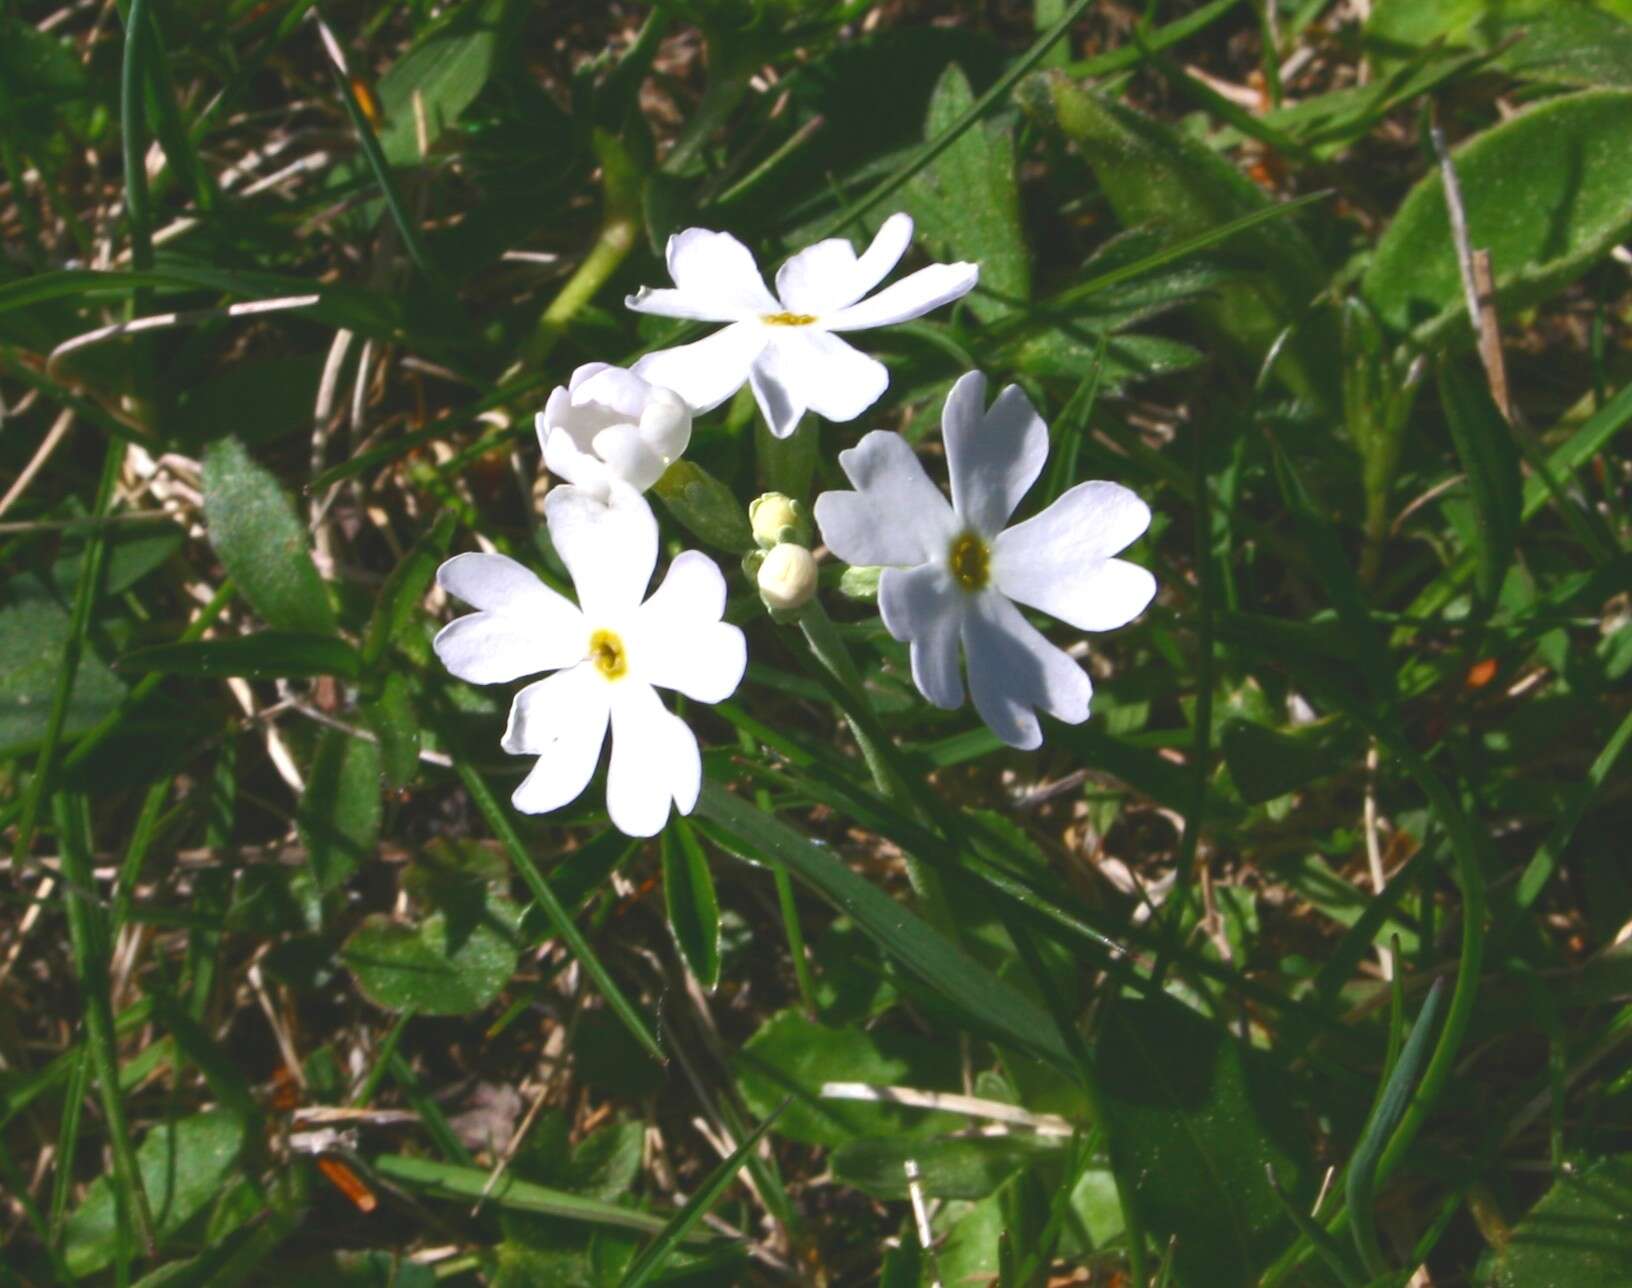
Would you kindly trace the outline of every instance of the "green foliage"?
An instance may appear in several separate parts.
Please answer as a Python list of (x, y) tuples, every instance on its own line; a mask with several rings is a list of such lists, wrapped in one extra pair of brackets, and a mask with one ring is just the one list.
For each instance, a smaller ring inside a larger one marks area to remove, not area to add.
[[(1627, 1281), (1629, 991), (1626, 748), (1632, 744), (1627, 335), (1632, 6), (1624, 0), (1375, 0), (1362, 27), (1328, 3), (1154, 5), (1138, 26), (1087, 0), (918, 11), (861, 0), (669, 0), (654, 6), (535, 6), (507, 0), (323, 8), (349, 69), (334, 75), (304, 0), (141, 3), (0, 13), (0, 559), (0, 818), (9, 857), (0, 892), (0, 1282), (144, 1285), (463, 1284), (1116, 1282), (1172, 1288), (1441, 1280), (1523, 1288)], [(629, 313), (626, 294), (664, 281), (663, 239), (688, 226), (730, 231), (767, 271), (817, 237), (863, 239), (900, 208), (916, 228), (894, 281), (932, 261), (979, 260), (981, 290), (919, 321), (848, 337), (887, 366), (889, 391), (861, 417), (771, 439), (748, 391), (695, 418), (692, 447), (653, 490), (663, 559), (700, 545), (720, 564), (751, 661), (740, 691), (718, 706), (665, 696), (702, 740), (705, 782), (696, 811), (650, 841), (609, 831), (598, 770), (579, 801), (539, 818), (509, 804), (531, 761), (497, 745), (513, 685), (452, 680), (431, 641), (456, 611), (433, 578), (451, 552), (497, 550), (564, 589), (567, 573), (542, 528), (533, 414), (575, 367), (698, 340), (708, 327)], [(773, 485), (804, 500), (845, 483), (835, 457), (872, 428), (899, 429), (941, 481), (940, 400), (968, 368), (1020, 384), (1050, 426), (1050, 456), (1017, 519), (1091, 478), (1133, 487), (1155, 518), (1128, 558), (1156, 574), (1159, 597), (1134, 624), (1098, 635), (1032, 617), (1093, 676), (1093, 714), (1026, 754), (1002, 747), (972, 710), (929, 707), (878, 608), (878, 574), (821, 562), (822, 609), (772, 621), (739, 558), (754, 547), (744, 503)], [(1491, 254), (1506, 393), (1475, 358), (1430, 122), (1450, 137), (1473, 248)], [(920, 1175), (930, 1239), (920, 1247), (907, 1166)]]
[(1632, 1199), (1632, 1160), (1621, 1154), (1558, 1179), (1508, 1235), (1486, 1282), (1493, 1288), (1546, 1288), (1550, 1285), (1578, 1285), (1582, 1288), (1608, 1288), (1632, 1277), (1632, 1240), (1627, 1237), (1625, 1214)]
[[(136, 1153), (137, 1161), (160, 1238), (167, 1241), (178, 1236), (217, 1196), (224, 1181), (232, 1174), (247, 1139), (244, 1119), (221, 1109), (168, 1121), (148, 1131)], [(87, 1276), (110, 1265), (116, 1259), (118, 1242), (113, 1184), (106, 1176), (94, 1183), (66, 1222), (64, 1255), (68, 1269), (77, 1276)]]
[[(1632, 215), (1623, 198), (1629, 180), (1621, 141), (1632, 115), (1632, 92), (1599, 90), (1547, 100), (1476, 136), (1453, 153), (1464, 202), (1470, 245), (1489, 251), (1500, 299), (1508, 309), (1543, 299), (1582, 275), (1632, 229)], [(1389, 327), (1411, 331), (1420, 344), (1434, 343), (1455, 323), (1467, 327), (1465, 296), (1451, 240), (1442, 176), (1435, 170), (1420, 180), (1405, 199), (1380, 242), (1361, 286), (1366, 297)]]
[(204, 512), (212, 547), (248, 602), (273, 628), (315, 634), (333, 634), (336, 622), (322, 582), (309, 556), (307, 535), (274, 477), (251, 457), (235, 438), (223, 438), (210, 445), (204, 456)]

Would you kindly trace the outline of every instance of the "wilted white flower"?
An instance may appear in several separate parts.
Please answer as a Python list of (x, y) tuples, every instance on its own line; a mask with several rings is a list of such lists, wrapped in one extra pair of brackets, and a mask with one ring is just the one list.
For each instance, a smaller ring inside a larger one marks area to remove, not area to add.
[(684, 453), (691, 436), (691, 412), (682, 399), (670, 389), (654, 385), (632, 372), (603, 363), (589, 363), (575, 369), (567, 386), (553, 389), (544, 410), (535, 416), (535, 426), (547, 469), (557, 477), (607, 499), (612, 481), (621, 480), (640, 492), (650, 488), (670, 464)]
[(758, 568), (755, 582), (766, 607), (778, 612), (790, 613), (806, 605), (816, 592), (818, 579), (817, 564), (811, 551), (791, 541), (776, 545), (766, 553)]
[(730, 324), (701, 341), (645, 355), (632, 369), (645, 378), (677, 391), (698, 414), (714, 408), (748, 382), (773, 435), (787, 437), (808, 409), (834, 421), (850, 421), (876, 402), (888, 385), (888, 373), (882, 363), (854, 349), (837, 334), (911, 320), (965, 295), (978, 281), (978, 264), (936, 264), (919, 270), (865, 299), (896, 265), (910, 244), (914, 223), (901, 212), (886, 219), (866, 251), (859, 258), (846, 238), (818, 241), (791, 257), (777, 273), (777, 295), (768, 292), (750, 250), (730, 234), (692, 227), (670, 237), (666, 257), (674, 289), (642, 289), (625, 301), (630, 309), (665, 316)]
[(1038, 515), (1005, 530), (1008, 520), (1041, 471), (1049, 448), (1046, 427), (1022, 392), (1011, 384), (985, 409), (985, 376), (971, 371), (955, 384), (943, 409), (942, 430), (951, 479), (951, 505), (929, 478), (908, 443), (897, 434), (874, 430), (838, 459), (856, 490), (823, 493), (814, 511), (824, 541), (836, 555), (854, 565), (884, 565), (878, 597), (884, 623), (894, 637), (909, 643), (913, 681), (930, 702), (950, 710), (963, 702), (959, 644), (967, 661), (970, 692), (979, 715), (1005, 743), (1026, 749), (1041, 744), (1038, 709), (1072, 724), (1087, 719), (1092, 689), (1088, 676), (1072, 658), (1038, 633), (1012, 601), (1034, 606), (1082, 630), (1107, 630), (1126, 624), (1146, 608), (1155, 591), (1154, 577), (1143, 568), (1111, 557), (1138, 538), (1149, 525), (1150, 511), (1134, 493), (1117, 483), (1097, 481), (1076, 485)]
[(665, 708), (655, 688), (673, 689), (699, 702), (721, 702), (735, 690), (745, 670), (745, 640), (739, 628), (722, 622), (726, 582), (712, 559), (694, 550), (676, 556), (659, 588), (642, 601), (657, 558), (658, 526), (643, 498), (623, 484), (612, 485), (609, 504), (577, 486), (557, 487), (544, 500), (549, 533), (578, 590), (579, 606), (559, 595), (519, 563), (500, 555), (468, 553), (445, 562), (437, 573), (440, 587), (480, 610), (448, 624), (435, 639), (434, 648), (449, 672), (474, 684), (500, 683), (543, 671), (556, 672), (516, 693), (501, 746), (510, 753), (536, 755), (539, 760), (511, 797), (517, 809), (531, 814), (555, 810), (579, 796), (593, 774), (610, 724), (612, 745), (607, 781), (607, 808), (613, 824), (628, 835), (651, 836), (663, 828), (672, 801), (682, 814), (691, 812), (701, 787), (701, 763), (697, 740), (685, 723)]

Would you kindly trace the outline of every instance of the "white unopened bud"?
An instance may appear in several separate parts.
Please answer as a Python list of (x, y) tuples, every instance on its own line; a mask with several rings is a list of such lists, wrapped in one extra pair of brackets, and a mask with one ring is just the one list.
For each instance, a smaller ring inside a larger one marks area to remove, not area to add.
[(775, 612), (791, 612), (806, 605), (815, 594), (818, 580), (817, 561), (808, 549), (793, 543), (782, 543), (773, 547), (764, 557), (757, 574), (757, 585), (764, 603)]
[(758, 497), (750, 504), (748, 513), (755, 541), (765, 550), (787, 541), (803, 542), (805, 529), (803, 508), (794, 500), (779, 492), (769, 492)]

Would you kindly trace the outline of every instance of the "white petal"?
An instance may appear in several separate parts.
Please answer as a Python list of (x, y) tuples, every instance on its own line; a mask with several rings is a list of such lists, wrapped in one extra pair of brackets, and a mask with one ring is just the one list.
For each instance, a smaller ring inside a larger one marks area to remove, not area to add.
[(682, 456), (690, 442), (692, 421), (690, 409), (679, 395), (670, 389), (660, 386), (649, 386), (648, 398), (639, 420), (639, 428), (642, 439), (667, 465)]
[(537, 753), (539, 760), (513, 794), (511, 803), (523, 813), (545, 813), (577, 799), (592, 778), (607, 731), (610, 708), (609, 686), (589, 664), (582, 664), (519, 691), (513, 703), (502, 747), (510, 753)]
[(606, 364), (587, 364), (575, 370), (571, 385), (571, 400), (575, 408), (595, 404), (617, 413), (625, 421), (638, 421), (651, 390), (650, 384), (630, 371)]
[(581, 365), (574, 370), (571, 376), (567, 387), (570, 392), (576, 391), (587, 381), (601, 372), (608, 369), (612, 364), (601, 362), (592, 362)]
[(766, 420), (776, 437), (791, 435), (800, 415), (808, 408), (832, 421), (848, 421), (860, 415), (882, 395), (888, 384), (888, 370), (878, 361), (861, 353), (840, 338), (813, 327), (778, 328), (756, 362), (751, 379)]
[(856, 273), (857, 257), (849, 239), (833, 238), (818, 242), (801, 250), (786, 261), (776, 275), (776, 291), (783, 310), (796, 313), (821, 314), (837, 309), (859, 297), (850, 293), (850, 287)]
[(838, 455), (841, 466), (857, 491), (828, 491), (818, 497), (813, 511), (824, 542), (839, 558), (854, 565), (914, 566), (945, 554), (947, 545), (957, 533), (957, 519), (947, 501), (931, 481), (910, 446), (899, 434), (875, 430), (864, 436), (856, 446)]
[(965, 697), (959, 667), (960, 634), (966, 596), (952, 581), (947, 569), (939, 564), (925, 564), (913, 569), (887, 568), (880, 579), (879, 604), (884, 623), (896, 640), (909, 641), (912, 676), (920, 692), (933, 704), (944, 709), (957, 708)]
[(942, 432), (949, 465), (954, 507), (964, 521), (990, 540), (998, 534), (1043, 469), (1048, 451), (1048, 430), (1028, 399), (1016, 385), (1005, 386), (988, 411), (984, 406), (985, 376), (970, 371), (956, 382), (943, 408)]
[(749, 381), (755, 400), (772, 436), (785, 439), (793, 434), (806, 409), (800, 390), (801, 381), (797, 358), (790, 356), (785, 345), (772, 340), (762, 351), (750, 370)]
[(440, 589), (478, 609), (494, 611), (520, 611), (525, 607), (537, 605), (547, 613), (558, 606), (571, 607), (560, 595), (550, 589), (530, 570), (518, 562), (503, 555), (471, 552), (455, 556), (444, 562), (437, 571), (436, 579)]
[(992, 590), (972, 597), (963, 622), (962, 637), (968, 665), (970, 690), (978, 713), (998, 737), (1011, 746), (1029, 750), (1041, 744), (1041, 730), (1035, 711), (1042, 710), (1068, 723), (1079, 723), (1087, 718), (1092, 689), (1088, 675), (1070, 656), (1043, 637), (1006, 598)]
[(645, 312), (707, 320), (726, 321), (777, 312), (781, 308), (765, 286), (751, 252), (731, 234), (693, 227), (669, 237), (666, 259), (675, 287), (674, 291), (642, 291), (626, 301), (628, 307)]
[(911, 244), (914, 228), (913, 219), (904, 212), (896, 212), (883, 222), (870, 245), (858, 260), (853, 296), (845, 304), (853, 303), (875, 287), (894, 269)]
[(913, 226), (910, 215), (896, 213), (884, 221), (867, 250), (858, 259), (848, 238), (833, 238), (814, 244), (791, 257), (777, 274), (777, 293), (786, 311), (824, 315), (853, 304), (882, 281), (897, 264), (911, 242)]
[(437, 574), (438, 584), (447, 592), (484, 610), (458, 619), (440, 631), (432, 646), (451, 674), (473, 683), (498, 683), (573, 663), (582, 654), (583, 620), (578, 608), (549, 588), (523, 566), (503, 556), (469, 552), (444, 562)]
[(657, 559), (657, 522), (643, 496), (626, 485), (614, 480), (607, 501), (582, 488), (567, 486), (554, 488), (546, 495), (544, 506), (550, 537), (572, 576), (585, 617), (592, 629), (597, 625), (621, 620), (640, 604)]
[(604, 498), (608, 493), (612, 476), (605, 463), (590, 451), (583, 450), (569, 431), (563, 428), (556, 428), (541, 434), (544, 466), (556, 478)]
[(823, 318), (823, 326), (836, 331), (865, 329), (914, 319), (967, 294), (977, 282), (979, 270), (977, 264), (962, 262), (953, 264), (935, 264), (919, 270), (885, 288), (877, 294)]
[(1040, 609), (1082, 630), (1110, 630), (1126, 624), (1145, 610), (1156, 590), (1155, 579), (1146, 569), (1110, 557), (1138, 538), (1149, 526), (1150, 511), (1143, 501), (1126, 487), (1107, 481), (1091, 481), (1074, 486), (1040, 514), (1000, 534), (993, 543), (991, 571), (995, 585), (1007, 596)]
[(521, 616), (496, 613), (480, 612), (460, 617), (443, 628), (433, 640), (433, 648), (445, 668), (457, 678), (476, 684), (501, 683), (571, 663), (577, 651), (559, 650), (553, 658), (547, 648), (541, 649), (538, 634), (531, 624)]
[(746, 666), (746, 642), (741, 630), (721, 621), (726, 599), (726, 581), (714, 561), (699, 551), (684, 551), (675, 558), (661, 584), (639, 611), (631, 627), (630, 655), (632, 666), (642, 681), (680, 692), (698, 701), (713, 703), (725, 700), (739, 685)]
[(667, 821), (671, 800), (686, 814), (695, 804), (701, 781), (700, 752), (695, 738), (686, 724), (667, 710), (651, 686), (630, 677), (613, 685), (611, 722), (613, 742), (607, 782), (607, 808), (613, 824), (628, 836), (654, 836)]
[(719, 405), (737, 391), (748, 379), (750, 369), (768, 341), (767, 327), (757, 321), (735, 323), (699, 341), (647, 354), (637, 361), (632, 370), (650, 383), (671, 389), (681, 397), (695, 413), (703, 413)]
[(553, 428), (564, 424), (571, 404), (570, 389), (559, 385), (550, 394), (543, 410), (535, 414), (535, 430), (541, 449), (547, 451), (547, 440)]
[(644, 491), (653, 485), (666, 469), (667, 462), (652, 451), (636, 427), (624, 424), (602, 430), (595, 435), (593, 445), (595, 454), (613, 475), (638, 491)]

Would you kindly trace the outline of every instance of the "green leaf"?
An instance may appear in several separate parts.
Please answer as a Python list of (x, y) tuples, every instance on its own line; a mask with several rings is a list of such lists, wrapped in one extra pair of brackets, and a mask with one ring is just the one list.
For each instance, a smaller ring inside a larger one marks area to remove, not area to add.
[[(56, 688), (61, 659), (70, 635), (70, 615), (51, 598), (28, 597), (0, 608), (0, 752), (29, 746), (44, 738)], [(96, 725), (117, 708), (126, 690), (112, 670), (88, 647), (81, 652), (62, 730), (63, 736), (73, 736)]]
[(1632, 1155), (1622, 1154), (1558, 1179), (1515, 1227), (1487, 1282), (1490, 1288), (1619, 1288), (1632, 1281), (1632, 1230), (1626, 1216), (1632, 1209)]
[(1285, 1142), (1300, 1140), (1298, 1124), (1281, 1121), (1288, 1112), (1286, 1088), (1269, 1083), (1270, 1071), (1253, 1062), (1231, 1034), (1175, 1002), (1159, 997), (1148, 1000), (1120, 1000), (1110, 1008), (1095, 1038), (1095, 1061), (1117, 1170), (1134, 1180), (1139, 1212), (1163, 1242), (1176, 1237), (1175, 1264), (1178, 1284), (1222, 1288), (1251, 1284), (1285, 1237), (1285, 1217), (1265, 1174), (1266, 1162), (1290, 1188), (1302, 1171)]
[(387, 1155), (374, 1158), (371, 1165), (382, 1177), (424, 1194), (466, 1204), (486, 1196), (485, 1203), (501, 1209), (528, 1212), (649, 1233), (659, 1232), (665, 1228), (664, 1218), (594, 1198), (589, 1198), (520, 1180), (512, 1172), (503, 1173), (495, 1183), (490, 1169), (451, 1165), (415, 1157)]
[[(1547, 100), (1476, 136), (1452, 154), (1465, 206), (1470, 246), (1490, 251), (1499, 300), (1507, 310), (1544, 299), (1581, 275), (1632, 231), (1632, 206), (1624, 199), (1632, 180), (1632, 163), (1623, 144), (1632, 121), (1632, 91), (1596, 90)], [(1412, 188), (1380, 242), (1362, 284), (1362, 292), (1385, 323), (1426, 345), (1440, 340), (1454, 324), (1464, 334), (1468, 326), (1464, 293), (1449, 226), (1441, 174), (1437, 169)]]
[(697, 811), (754, 850), (784, 865), (867, 931), (886, 953), (959, 1010), (981, 1031), (1012, 1043), (1064, 1069), (1075, 1067), (1050, 1016), (1036, 1003), (996, 977), (918, 917), (851, 870), (833, 854), (817, 846), (770, 815), (760, 811), (714, 783), (704, 781)]
[[(1124, 228), (1153, 227), (1173, 243), (1207, 233), (1215, 227), (1270, 207), (1270, 199), (1253, 182), (1207, 146), (1057, 71), (1031, 76), (1017, 88), (1017, 98), (1027, 111), (1074, 143), (1093, 169), (1102, 191)], [(1334, 409), (1341, 405), (1334, 383), (1336, 335), (1326, 314), (1308, 316), (1309, 306), (1326, 285), (1326, 275), (1311, 245), (1294, 225), (1248, 227), (1230, 239), (1227, 246), (1249, 272), (1239, 282), (1221, 286), (1198, 309), (1209, 324), (1256, 360), (1262, 358), (1290, 324), (1298, 323), (1276, 365), (1276, 374), (1292, 391)]]
[[(149, 1131), (137, 1151), (137, 1162), (161, 1242), (172, 1236), (217, 1197), (225, 1180), (235, 1167), (245, 1141), (245, 1122), (238, 1114), (218, 1109), (165, 1123)], [(64, 1249), (67, 1266), (77, 1276), (91, 1275), (113, 1262), (117, 1237), (115, 1203), (111, 1179), (105, 1176), (93, 1182), (78, 1208), (67, 1218)]]
[(407, 677), (398, 671), (386, 676), (377, 697), (362, 704), (359, 713), (378, 740), (385, 779), (394, 789), (401, 789), (414, 779), (418, 771), (421, 733)]
[(906, 1163), (917, 1164), (925, 1197), (972, 1200), (984, 1198), (1025, 1167), (1038, 1160), (1061, 1157), (1064, 1150), (1057, 1144), (1016, 1135), (1001, 1137), (945, 1137), (921, 1141), (896, 1137), (858, 1139), (839, 1145), (829, 1160), (835, 1179), (876, 1198), (898, 1200), (909, 1197)]
[(893, 1030), (827, 1026), (808, 1019), (792, 1009), (775, 1014), (743, 1045), (735, 1064), (744, 1099), (757, 1113), (767, 1113), (790, 1095), (795, 1097), (780, 1120), (779, 1135), (810, 1144), (837, 1145), (856, 1138), (906, 1134), (921, 1136), (951, 1129), (960, 1121), (946, 1114), (891, 1104), (821, 1097), (821, 1089), (826, 1082), (851, 1082), (879, 1086), (901, 1085), (951, 1091), (957, 1087), (957, 1054), (949, 1047)]
[(519, 959), (515, 931), (518, 915), (509, 901), (495, 897), (486, 900), (483, 918), (455, 938), (450, 915), (437, 911), (415, 927), (379, 914), (370, 915), (348, 939), (341, 954), (363, 994), (383, 1009), (433, 1015), (466, 1015), (487, 1008), (514, 974)]
[(689, 968), (704, 988), (711, 991), (718, 985), (720, 966), (720, 911), (707, 857), (692, 828), (677, 815), (663, 837), (661, 851), (665, 906), (670, 927)]
[(391, 645), (401, 634), (419, 608), (445, 554), (455, 526), (453, 513), (443, 513), (429, 532), (422, 536), (394, 567), (376, 601), (362, 649), (363, 666), (369, 670), (378, 665)]
[(1493, 402), (1484, 384), (1470, 375), (1462, 364), (1448, 359), (1440, 367), (1440, 395), (1448, 426), (1472, 494), (1476, 523), (1476, 590), (1487, 603), (1494, 601), (1515, 554), (1522, 502), (1522, 486), (1518, 453), (1512, 432)]
[(413, 101), (417, 92), (421, 102), (427, 144), (431, 147), (477, 97), (492, 72), (498, 53), (509, 0), (484, 0), (480, 3), (455, 7), (448, 20), (434, 27), (379, 79), (378, 96), (384, 120), (378, 139), (386, 159), (398, 167), (420, 163), (417, 115)]
[[(907, 186), (905, 205), (914, 218), (919, 238), (937, 258), (973, 261), (980, 265), (980, 282), (969, 298), (969, 308), (980, 321), (989, 323), (1016, 311), (1030, 299), (1030, 261), (1022, 230), (1012, 127), (978, 122), (966, 130)], [(974, 95), (962, 67), (952, 62), (941, 75), (931, 98), (925, 129), (926, 143), (946, 132), (974, 105)]]
[(320, 892), (332, 891), (365, 861), (374, 857), (381, 821), (380, 774), (380, 750), (376, 743), (327, 727), (320, 736), (295, 819), (306, 848), (311, 871)]
[(1353, 763), (1357, 741), (1349, 730), (1330, 721), (1292, 730), (1273, 729), (1244, 720), (1232, 720), (1224, 725), (1220, 742), (1234, 784), (1247, 804), (1260, 804), (1293, 791)]
[(335, 617), (322, 582), (308, 552), (307, 533), (273, 476), (251, 458), (238, 440), (228, 437), (210, 444), (203, 459), (204, 509), (210, 542), (245, 598), (270, 625), (280, 630), (330, 635), (336, 630)]
[(355, 680), (361, 673), (359, 654), (352, 646), (332, 636), (288, 631), (266, 631), (242, 637), (151, 645), (120, 656), (116, 665), (120, 671), (132, 673), (160, 673), (215, 677), (271, 678), (330, 675)]
[(717, 549), (740, 555), (756, 548), (746, 511), (730, 488), (689, 459), (681, 459), (671, 464), (652, 489), (673, 517), (702, 542)]

